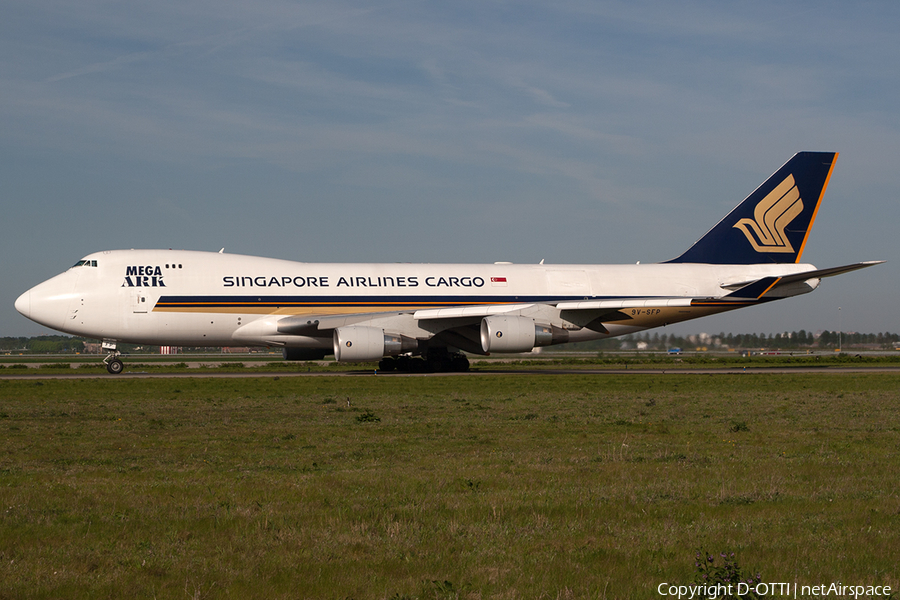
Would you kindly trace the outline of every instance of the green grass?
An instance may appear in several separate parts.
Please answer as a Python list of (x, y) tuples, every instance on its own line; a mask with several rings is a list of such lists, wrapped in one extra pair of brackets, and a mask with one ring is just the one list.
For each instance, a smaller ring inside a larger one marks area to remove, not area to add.
[(805, 374), (801, 375), (510, 375), (463, 377), (346, 377), (219, 379), (0, 381), (0, 598), (652, 598), (660, 582), (689, 583), (695, 579), (695, 549), (735, 552), (741, 567), (774, 582), (899, 585), (896, 556), (900, 556), (900, 419), (900, 374)]
[[(588, 370), (649, 369), (756, 369), (760, 368), (893, 367), (900, 366), (900, 353), (888, 351), (881, 353), (856, 353), (852, 350), (841, 353), (822, 351), (814, 353), (784, 351), (780, 354), (743, 356), (734, 352), (689, 353), (675, 356), (659, 352), (604, 352), (594, 356), (547, 351), (539, 354), (499, 355), (492, 357), (470, 356), (474, 370), (508, 371), (550, 369)], [(378, 363), (340, 363), (332, 361), (290, 362), (281, 360), (280, 355), (269, 353), (231, 354), (188, 354), (160, 355), (146, 354), (123, 356), (125, 372), (176, 373), (223, 370), (263, 373), (279, 373), (297, 371), (324, 372), (373, 371)], [(106, 368), (99, 355), (0, 355), (0, 369), (17, 369), (16, 374), (48, 372), (62, 373), (70, 369), (84, 373), (105, 372)]]

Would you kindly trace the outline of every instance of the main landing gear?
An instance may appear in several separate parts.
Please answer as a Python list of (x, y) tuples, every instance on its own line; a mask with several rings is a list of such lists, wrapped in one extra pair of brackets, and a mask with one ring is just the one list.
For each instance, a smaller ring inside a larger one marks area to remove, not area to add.
[(124, 363), (118, 358), (121, 354), (116, 348), (116, 344), (113, 342), (102, 342), (102, 349), (109, 352), (105, 359), (103, 361), (106, 366), (109, 373), (115, 375), (122, 373), (124, 369)]
[(394, 371), (418, 373), (449, 372), (466, 372), (469, 368), (469, 360), (461, 353), (451, 353), (444, 349), (432, 349), (427, 352), (424, 357), (416, 357), (405, 355), (395, 357), (386, 357), (379, 361), (378, 370), (387, 372)]

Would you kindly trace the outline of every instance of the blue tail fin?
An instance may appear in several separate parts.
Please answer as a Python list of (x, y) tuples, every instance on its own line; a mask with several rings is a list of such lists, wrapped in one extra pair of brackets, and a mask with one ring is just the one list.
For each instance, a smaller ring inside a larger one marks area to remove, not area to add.
[(795, 263), (799, 262), (838, 154), (819, 152), (800, 152), (794, 156), (681, 256), (668, 262), (675, 263), (742, 264), (773, 263)]

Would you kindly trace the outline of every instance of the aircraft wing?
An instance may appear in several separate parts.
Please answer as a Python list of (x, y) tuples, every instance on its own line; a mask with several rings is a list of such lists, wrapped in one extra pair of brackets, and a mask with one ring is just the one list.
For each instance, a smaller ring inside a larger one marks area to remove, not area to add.
[(587, 310), (610, 309), (618, 310), (632, 308), (654, 308), (690, 306), (692, 298), (676, 297), (674, 298), (634, 298), (622, 300), (607, 300), (560, 302), (555, 305), (559, 310), (574, 311)]
[(603, 321), (618, 322), (632, 319), (626, 312), (631, 309), (640, 310), (691, 306), (692, 298), (679, 297), (669, 298), (655, 297), (607, 300), (481, 305), (388, 312), (311, 316), (292, 316), (261, 320), (244, 327), (246, 335), (267, 321), (271, 342), (277, 343), (277, 338), (284, 336), (330, 337), (335, 329), (352, 326), (373, 327), (403, 332), (408, 336), (426, 340), (440, 335), (441, 340), (471, 352), (479, 353), (478, 338), (480, 324), (485, 317), (508, 316), (512, 318), (525, 317), (548, 323), (558, 337), (568, 330), (584, 327), (602, 333), (609, 333), (603, 325)]
[(463, 307), (442, 308), (417, 310), (413, 315), (415, 319), (420, 320), (446, 319), (480, 317), (513, 312), (527, 309), (536, 306), (535, 304), (501, 304), (497, 305), (479, 305)]
[(554, 308), (572, 314), (580, 312), (617, 312), (624, 309), (636, 308), (687, 307), (691, 305), (692, 298), (636, 298), (625, 300), (607, 300), (547, 303), (479, 305), (444, 308), (423, 309), (411, 311), (372, 313), (362, 313), (336, 316), (304, 317), (283, 317), (278, 320), (278, 332), (286, 334), (308, 335), (315, 331), (322, 333), (343, 326), (404, 316), (417, 321), (438, 321), (468, 323), (487, 316), (541, 312)]

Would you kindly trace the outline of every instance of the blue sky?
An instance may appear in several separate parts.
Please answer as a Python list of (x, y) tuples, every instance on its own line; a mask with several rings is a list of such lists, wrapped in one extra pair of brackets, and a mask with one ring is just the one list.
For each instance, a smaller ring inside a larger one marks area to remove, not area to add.
[(242, 1), (40, 2), (0, 4), (0, 246), (6, 259), (0, 269), (0, 335), (37, 335), (48, 331), (14, 312), (16, 296), (95, 250), (168, 247), (259, 255), (313, 262), (486, 262), (609, 263), (656, 262), (677, 256), (798, 150), (837, 151), (841, 154), (803, 258), (821, 268), (877, 258), (890, 263), (825, 281), (814, 294), (669, 328), (669, 332), (773, 332), (796, 330), (900, 331), (895, 306), (900, 284), (895, 230), (900, 220), (900, 39), (900, 4), (889, 2), (518, 2), (386, 3)]

